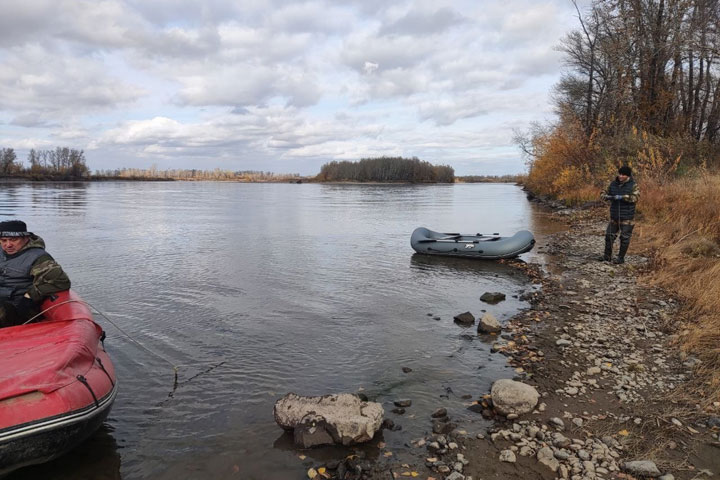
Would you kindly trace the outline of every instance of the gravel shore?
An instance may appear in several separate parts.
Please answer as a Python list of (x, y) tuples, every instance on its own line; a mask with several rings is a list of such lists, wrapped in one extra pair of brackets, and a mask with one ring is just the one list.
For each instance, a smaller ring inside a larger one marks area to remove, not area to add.
[(720, 477), (720, 403), (715, 403), (713, 411), (701, 411), (686, 389), (700, 361), (680, 351), (682, 336), (687, 333), (678, 314), (681, 307), (671, 294), (644, 284), (641, 278), (650, 260), (632, 252), (621, 266), (597, 260), (604, 243), (605, 219), (586, 211), (556, 213), (569, 221), (569, 230), (548, 236), (536, 247), (550, 258), (546, 266), (517, 263), (541, 288), (529, 289), (526, 298), (532, 306), (509, 320), (497, 336), (492, 349), (505, 357), (516, 373), (515, 380), (535, 388), (540, 399), (530, 413), (502, 415), (494, 407), (490, 392), (480, 392), (470, 400), (468, 408), (478, 413), (479, 424), (455, 424), (440, 407), (430, 420), (434, 433), (412, 441), (416, 463), (373, 462), (369, 465), (341, 464), (340, 473), (330, 471), (325, 478), (419, 478), (431, 480), (542, 479), (566, 479), (577, 480), (659, 478), (663, 480), (713, 478)]
[[(720, 475), (719, 408), (712, 412), (701, 412), (679, 393), (691, 378), (699, 360), (681, 353), (678, 346), (683, 332), (678, 303), (667, 293), (638, 282), (649, 259), (630, 254), (622, 266), (596, 260), (603, 246), (605, 221), (579, 211), (571, 215), (569, 230), (551, 236), (538, 248), (550, 256), (547, 272), (532, 264), (526, 267), (543, 287), (530, 298), (533, 307), (510, 320), (493, 349), (507, 356), (517, 375), (515, 379), (535, 387), (540, 394), (539, 404), (531, 413), (513, 418), (494, 415), (494, 426), (479, 435), (456, 435), (457, 450), (468, 463), (460, 468), (449, 453), (453, 473), (433, 477), (456, 480), (500, 478), (587, 479), (643, 478), (680, 479), (711, 478)], [(480, 400), (485, 416), (493, 415), (490, 398)], [(428, 462), (429, 468), (443, 474), (433, 464)]]

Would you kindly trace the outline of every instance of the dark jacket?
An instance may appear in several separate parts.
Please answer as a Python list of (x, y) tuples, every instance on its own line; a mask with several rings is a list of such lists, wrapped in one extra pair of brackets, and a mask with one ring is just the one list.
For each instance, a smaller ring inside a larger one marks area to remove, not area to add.
[(70, 288), (70, 280), (62, 269), (44, 249), (45, 245), (43, 239), (36, 235), (32, 235), (29, 242), (18, 253), (11, 255), (6, 254), (4, 250), (0, 249), (0, 300), (14, 301), (27, 293), (35, 303), (39, 303), (47, 296)]
[(609, 185), (605, 191), (605, 195), (612, 197), (618, 195), (622, 195), (623, 199), (619, 200), (611, 199), (610, 210), (610, 217), (614, 220), (632, 220), (635, 214), (636, 206), (639, 196), (639, 188), (631, 176), (627, 181), (622, 182), (616, 177)]

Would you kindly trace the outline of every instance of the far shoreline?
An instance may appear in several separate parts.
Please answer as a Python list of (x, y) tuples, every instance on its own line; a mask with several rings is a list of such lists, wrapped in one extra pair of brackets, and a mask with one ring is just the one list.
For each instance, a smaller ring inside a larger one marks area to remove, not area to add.
[(366, 182), (356, 181), (322, 181), (309, 178), (301, 178), (289, 180), (258, 180), (236, 179), (202, 179), (168, 178), (156, 177), (152, 178), (122, 177), (105, 177), (73, 178), (37, 178), (13, 177), (0, 177), (0, 184), (52, 183), (83, 183), (106, 182), (207, 182), (230, 183), (265, 184), (312, 184), (335, 185), (366, 185), (370, 186), (393, 185), (453, 185), (476, 184), (510, 184), (521, 185), (519, 181), (506, 180), (488, 181), (490, 180), (478, 181), (431, 182), (392, 182), (370, 181)]

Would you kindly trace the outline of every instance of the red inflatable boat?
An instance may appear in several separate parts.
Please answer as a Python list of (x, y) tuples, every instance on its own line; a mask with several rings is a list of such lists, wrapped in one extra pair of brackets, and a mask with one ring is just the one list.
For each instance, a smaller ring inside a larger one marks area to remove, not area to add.
[(0, 476), (23, 466), (45, 462), (63, 454), (77, 445), (98, 429), (108, 416), (117, 392), (117, 385), (114, 368), (102, 344), (104, 334), (100, 326), (94, 322), (89, 309), (73, 291), (65, 291), (43, 302), (42, 309), (46, 311), (41, 319), (30, 324), (0, 329)]

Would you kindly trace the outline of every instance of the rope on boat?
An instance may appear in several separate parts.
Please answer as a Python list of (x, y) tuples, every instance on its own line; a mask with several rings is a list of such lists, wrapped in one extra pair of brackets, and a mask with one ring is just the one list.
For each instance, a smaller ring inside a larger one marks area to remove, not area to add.
[(42, 316), (45, 313), (61, 305), (71, 303), (80, 303), (89, 307), (105, 319), (112, 325), (122, 334), (128, 339), (142, 349), (167, 363), (173, 367), (174, 376), (173, 389), (167, 396), (172, 398), (179, 385), (185, 384), (198, 377), (205, 374), (226, 363), (225, 361), (216, 364), (212, 364), (209, 368), (199, 373), (180, 383), (178, 377), (178, 371), (180, 366), (191, 366), (189, 365), (177, 365), (158, 353), (146, 347), (141, 343), (133, 338), (130, 334), (125, 331), (101, 311), (89, 303), (83, 300), (70, 299), (52, 305), (23, 323), (23, 325), (27, 324)]

